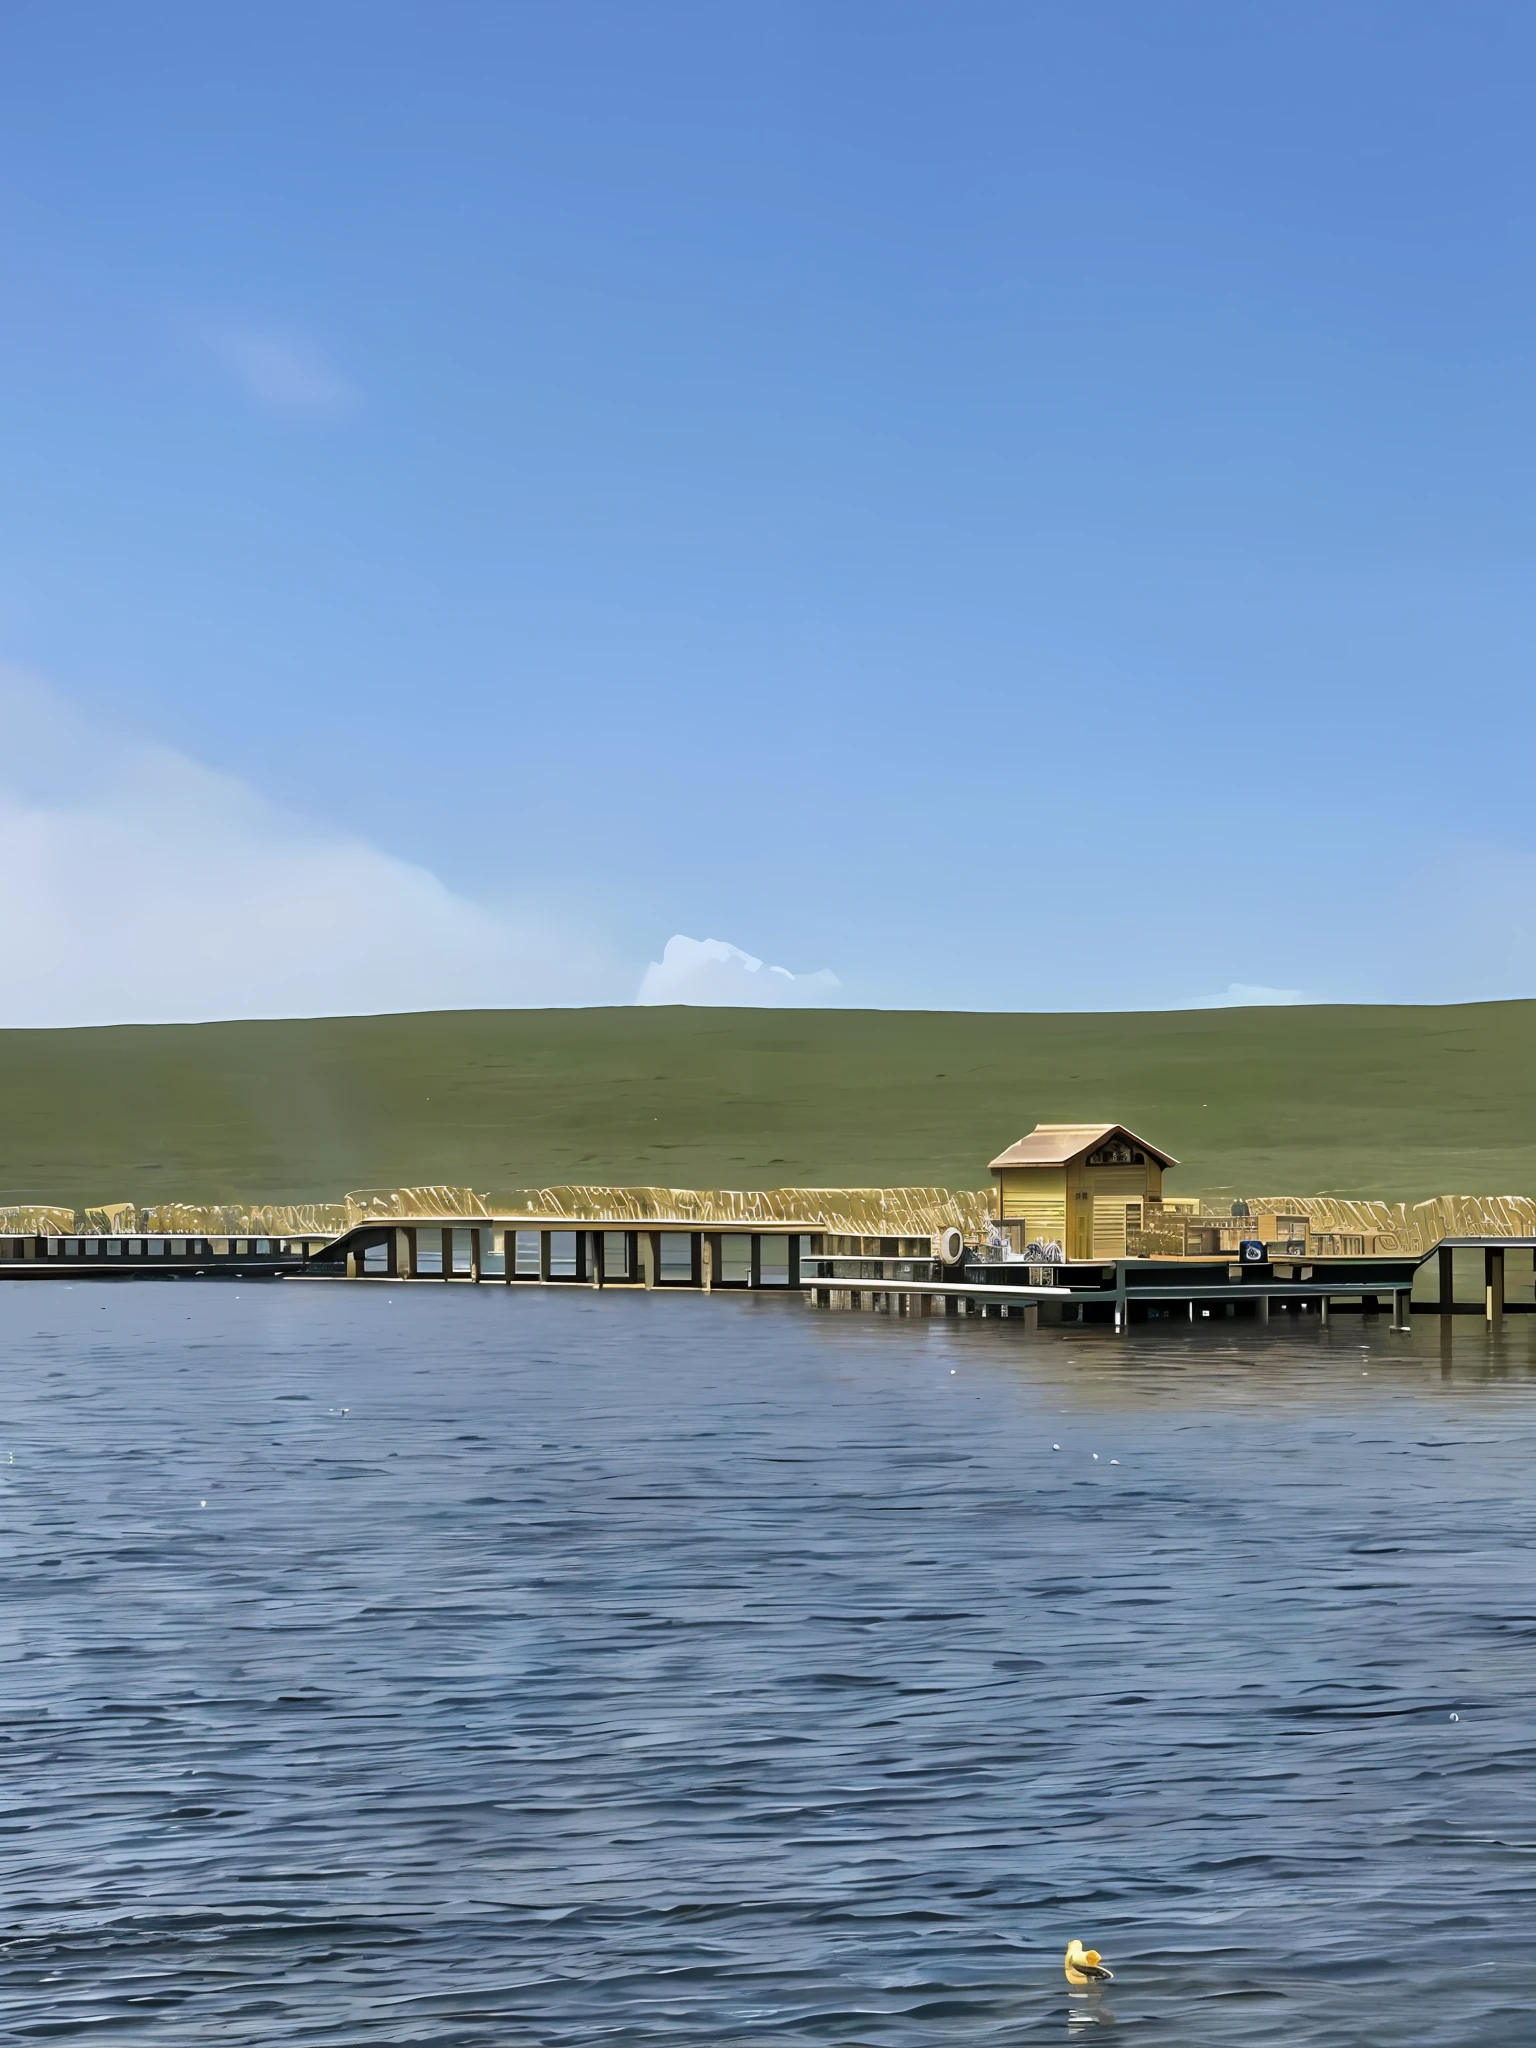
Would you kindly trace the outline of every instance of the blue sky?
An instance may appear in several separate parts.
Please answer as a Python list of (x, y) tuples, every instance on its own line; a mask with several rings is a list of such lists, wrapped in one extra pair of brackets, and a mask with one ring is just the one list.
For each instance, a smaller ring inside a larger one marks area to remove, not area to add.
[[(10, 4), (0, 14), (0, 857), (36, 907), (0, 955), (0, 1022), (452, 1002), (631, 999), (674, 934), (746, 948), (765, 968), (705, 962), (725, 997), (928, 1007), (1144, 1007), (1235, 986), (1382, 1001), (1536, 993), (1531, 809), (1534, 15), (1527, 7), (1326, 4)], [(267, 921), (248, 959), (190, 938), (161, 877), (192, 878)], [(89, 904), (105, 861), (156, 869), (109, 913)]]

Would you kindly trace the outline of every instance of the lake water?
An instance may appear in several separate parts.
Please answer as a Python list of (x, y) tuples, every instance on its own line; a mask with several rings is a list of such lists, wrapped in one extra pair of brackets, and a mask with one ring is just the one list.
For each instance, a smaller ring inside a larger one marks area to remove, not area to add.
[[(1062, 1332), (812, 1314), (797, 1303), (459, 1287), (1, 1284), (0, 2039), (193, 2044), (930, 2044), (1119, 2039), (1128, 2044), (1513, 2044), (1536, 2029), (1536, 1316), (1493, 1341), (1464, 1319), (1448, 1359), (1433, 1319), (1395, 1337), (1381, 1320), (1302, 1330)], [(1117, 1973), (1106, 1993), (1068, 1997), (1059, 1956), (1072, 1935), (1099, 1946)]]

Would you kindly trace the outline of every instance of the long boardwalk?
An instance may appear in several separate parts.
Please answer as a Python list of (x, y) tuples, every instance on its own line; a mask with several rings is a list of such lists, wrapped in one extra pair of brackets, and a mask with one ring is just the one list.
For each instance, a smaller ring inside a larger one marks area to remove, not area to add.
[(1146, 1322), (1290, 1318), (1323, 1326), (1334, 1312), (1390, 1312), (1394, 1328), (1406, 1327), (1411, 1309), (1433, 1314), (1481, 1314), (1489, 1323), (1536, 1310), (1536, 1236), (1448, 1238), (1422, 1255), (1241, 1259), (1227, 1255), (1155, 1259), (1122, 1257), (1036, 1266), (1017, 1253), (979, 1252), (956, 1241), (946, 1262), (927, 1238), (841, 1240), (815, 1229), (700, 1230), (680, 1216), (668, 1227), (638, 1229), (624, 1222), (572, 1228), (529, 1218), (468, 1223), (453, 1217), (360, 1226), (333, 1236), (239, 1238), (181, 1233), (69, 1234), (57, 1232), (0, 1236), (0, 1279), (43, 1281), (54, 1279), (292, 1278), (646, 1289), (696, 1292), (801, 1293), (816, 1308), (914, 1315), (981, 1315), (1017, 1319), (1027, 1328), (1096, 1323), (1120, 1330)]

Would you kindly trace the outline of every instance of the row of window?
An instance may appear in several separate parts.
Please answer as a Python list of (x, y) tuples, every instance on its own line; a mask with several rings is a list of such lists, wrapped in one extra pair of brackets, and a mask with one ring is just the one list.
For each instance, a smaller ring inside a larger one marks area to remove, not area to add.
[[(119, 1237), (85, 1236), (50, 1236), (42, 1240), (48, 1256), (58, 1258), (88, 1257), (93, 1258), (149, 1257), (268, 1256), (281, 1253), (300, 1255), (305, 1251), (305, 1242), (271, 1239)], [(35, 1241), (28, 1239), (0, 1238), (0, 1257), (19, 1258), (25, 1256), (24, 1248)]]
[[(593, 1239), (601, 1278), (610, 1282), (634, 1281), (638, 1276), (636, 1234), (628, 1231), (518, 1230), (449, 1228), (413, 1230), (413, 1273), (419, 1277), (472, 1277), (476, 1271), (476, 1236), (481, 1277), (507, 1278), (509, 1249), (512, 1277), (516, 1279), (592, 1279)], [(701, 1256), (698, 1233), (663, 1231), (657, 1234), (657, 1279), (664, 1284), (699, 1284)], [(753, 1285), (753, 1236), (721, 1235), (715, 1277), (722, 1284)], [(791, 1278), (789, 1235), (758, 1235), (756, 1285), (788, 1286)], [(361, 1266), (365, 1276), (389, 1273), (392, 1246), (387, 1238), (364, 1247)]]

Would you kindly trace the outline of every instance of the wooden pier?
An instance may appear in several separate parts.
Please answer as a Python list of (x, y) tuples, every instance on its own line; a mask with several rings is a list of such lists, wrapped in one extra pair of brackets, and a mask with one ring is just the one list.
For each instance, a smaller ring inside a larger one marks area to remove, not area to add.
[(1280, 1317), (1307, 1318), (1324, 1327), (1335, 1310), (1390, 1313), (1393, 1328), (1406, 1329), (1419, 1260), (1408, 1258), (1309, 1262), (1303, 1267), (1210, 1260), (1155, 1261), (1129, 1258), (1035, 1267), (1019, 1261), (969, 1262), (947, 1272), (935, 1261), (921, 1274), (910, 1261), (853, 1260), (834, 1256), (808, 1260), (803, 1284), (816, 1307), (920, 1315), (977, 1315), (1020, 1318), (1027, 1328), (1096, 1324), (1122, 1333), (1134, 1324), (1242, 1319), (1264, 1323)]
[(1136, 1325), (1242, 1320), (1324, 1328), (1335, 1313), (1387, 1315), (1395, 1329), (1407, 1329), (1411, 1314), (1478, 1316), (1494, 1328), (1507, 1316), (1536, 1313), (1536, 1237), (1448, 1239), (1422, 1255), (1243, 1261), (1226, 1256), (1153, 1259), (1127, 1256), (1036, 1265), (1015, 1252), (963, 1245), (947, 1263), (925, 1239), (869, 1239), (857, 1251), (823, 1231), (688, 1230), (675, 1228), (561, 1227), (529, 1219), (468, 1223), (450, 1218), (364, 1225), (330, 1238), (230, 1238), (169, 1233), (0, 1236), (0, 1280), (287, 1278), (726, 1293), (802, 1294), (816, 1308), (857, 1312), (1007, 1318), (1029, 1329), (1092, 1324), (1122, 1332)]

